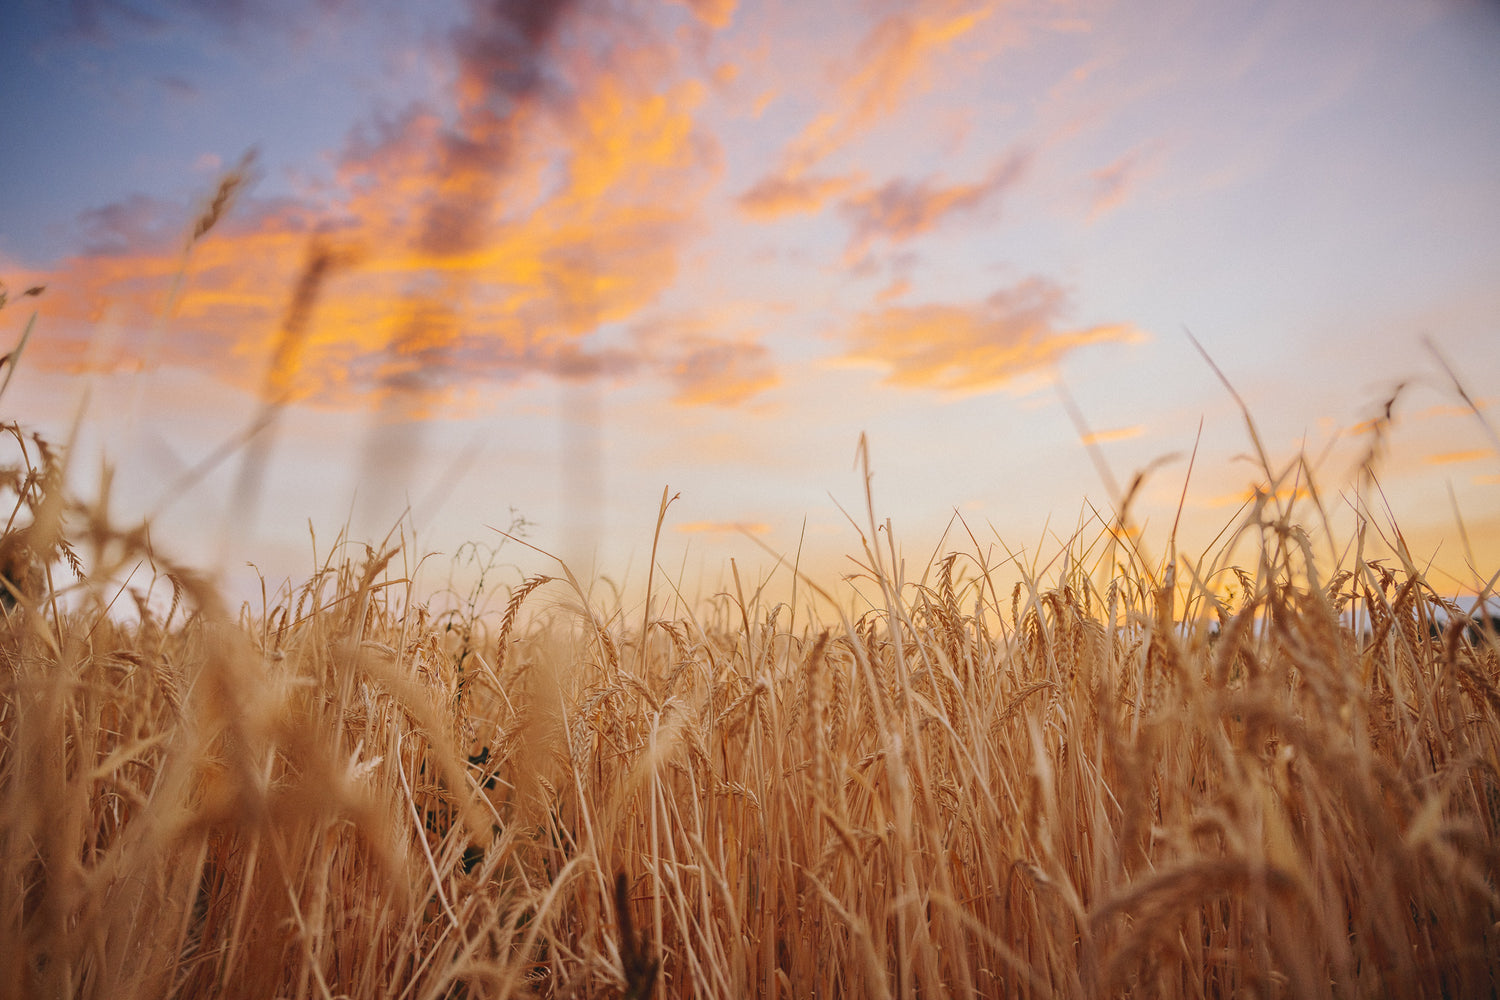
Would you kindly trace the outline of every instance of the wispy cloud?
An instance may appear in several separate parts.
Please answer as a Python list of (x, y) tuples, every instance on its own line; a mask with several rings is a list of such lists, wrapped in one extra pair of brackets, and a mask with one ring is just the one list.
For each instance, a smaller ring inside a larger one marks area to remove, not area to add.
[(796, 214), (815, 214), (836, 198), (858, 183), (858, 174), (830, 175), (806, 175), (775, 174), (764, 177), (739, 197), (736, 202), (745, 215), (758, 221), (770, 221), (784, 216)]
[(172, 74), (157, 77), (155, 82), (162, 88), (163, 92), (172, 98), (182, 101), (190, 101), (198, 99), (201, 95), (201, 91), (197, 86), (180, 76)]
[(902, 276), (897, 276), (877, 292), (875, 298), (878, 303), (885, 304), (903, 297), (911, 291), (912, 283), (909, 278)]
[(757, 535), (769, 534), (772, 530), (771, 526), (762, 522), (729, 522), (695, 521), (676, 525), (676, 532), (687, 534), (703, 533), (720, 534), (737, 534), (745, 532)]
[(1427, 456), (1426, 460), (1428, 464), (1456, 464), (1495, 458), (1495, 453), (1488, 448), (1440, 453)]
[(155, 254), (179, 248), (187, 222), (186, 211), (182, 206), (144, 195), (135, 195), (123, 200), (83, 211), (77, 219), (83, 242), (82, 254), (91, 257), (115, 257), (136, 254)]
[(961, 7), (945, 4), (923, 4), (914, 9), (904, 9), (877, 22), (859, 46), (857, 71), (841, 83), (839, 98), (830, 105), (839, 110), (820, 113), (789, 148), (788, 163), (796, 169), (805, 169), (864, 133), (897, 110), (904, 101), (927, 88), (923, 78), (935, 58), (986, 20), (992, 11), (988, 5)]
[[(1473, 410), (1469, 406), (1460, 404), (1435, 404), (1424, 409), (1412, 415), (1419, 418), (1426, 418), (1452, 416), (1472, 418)], [(1474, 406), (1481, 410), (1490, 409), (1496, 405), (1498, 399), (1482, 397), (1473, 397)]]
[(886, 16), (872, 27), (857, 48), (857, 70), (837, 84), (837, 94), (826, 106), (833, 109), (816, 114), (782, 152), (779, 165), (741, 195), (739, 205), (753, 218), (768, 220), (792, 212), (814, 212), (854, 183), (849, 174), (816, 173), (817, 165), (899, 109), (903, 102), (927, 88), (923, 79), (935, 57), (973, 31), (991, 14), (989, 5), (955, 7), (949, 3), (927, 3)]
[(752, 331), (729, 337), (717, 332), (727, 324), (706, 314), (675, 317), (638, 326), (633, 332), (633, 348), (642, 366), (665, 377), (675, 387), (674, 400), (678, 405), (735, 407), (780, 384), (781, 378), (772, 353)]
[(1067, 307), (1067, 296), (1060, 287), (1042, 278), (1032, 278), (1014, 287), (998, 291), (980, 303), (969, 305), (934, 304), (906, 307), (889, 307), (865, 314), (850, 335), (851, 348), (845, 356), (850, 361), (874, 363), (888, 370), (886, 381), (897, 386), (931, 388), (968, 393), (1002, 388), (1023, 376), (1045, 374), (1067, 354), (1091, 344), (1140, 341), (1145, 335), (1127, 323), (1068, 329), (1059, 326)]
[(1114, 210), (1124, 203), (1137, 187), (1155, 168), (1155, 161), (1160, 152), (1154, 147), (1133, 149), (1109, 164), (1091, 173), (1090, 205), (1088, 215), (1089, 220), (1093, 221)]
[(930, 231), (949, 219), (984, 207), (1024, 177), (1029, 160), (1026, 154), (1017, 152), (1003, 159), (981, 180), (965, 184), (942, 185), (931, 178), (916, 180), (901, 178), (849, 197), (841, 206), (853, 225), (846, 260), (861, 259), (873, 241), (880, 239), (903, 242)]
[(1145, 431), (1145, 425), (1134, 425), (1128, 427), (1109, 429), (1087, 433), (1082, 438), (1082, 443), (1086, 445), (1100, 444), (1132, 439), (1141, 436)]
[[(1258, 486), (1250, 486), (1240, 491), (1221, 494), (1199, 500), (1191, 501), (1196, 505), (1211, 509), (1241, 506), (1254, 503), (1265, 492)], [(1303, 502), (1311, 498), (1312, 492), (1305, 486), (1283, 486), (1274, 493), (1275, 501), (1282, 504)]]
[(685, 346), (667, 366), (667, 372), (677, 390), (675, 399), (678, 403), (691, 406), (708, 404), (729, 407), (744, 403), (754, 396), (780, 383), (770, 350), (760, 343), (719, 340)]

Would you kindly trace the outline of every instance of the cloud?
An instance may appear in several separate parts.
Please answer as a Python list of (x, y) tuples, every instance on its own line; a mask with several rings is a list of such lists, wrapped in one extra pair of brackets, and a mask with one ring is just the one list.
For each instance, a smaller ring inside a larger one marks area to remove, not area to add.
[(1043, 278), (1032, 278), (1012, 288), (1000, 290), (979, 304), (890, 307), (864, 314), (850, 335), (851, 348), (844, 358), (852, 362), (873, 363), (889, 370), (885, 382), (903, 387), (940, 389), (968, 393), (1002, 388), (1021, 377), (1044, 374), (1070, 352), (1092, 344), (1112, 342), (1138, 342), (1145, 336), (1127, 323), (1059, 330), (1059, 321), (1068, 306), (1064, 290)]
[(1109, 429), (1089, 433), (1083, 436), (1082, 443), (1086, 445), (1100, 444), (1132, 439), (1141, 436), (1145, 430), (1145, 425), (1134, 425), (1129, 427)]
[(967, 184), (939, 185), (929, 178), (920, 180), (898, 179), (846, 199), (842, 206), (853, 227), (846, 258), (852, 260), (862, 257), (872, 242), (881, 238), (894, 242), (904, 242), (930, 231), (952, 217), (977, 210), (1017, 183), (1025, 173), (1030, 158), (1022, 153), (1015, 153), (999, 163), (980, 181)]
[(179, 75), (172, 74), (157, 77), (156, 82), (168, 96), (183, 101), (190, 101), (198, 99), (202, 94), (199, 88)]
[(685, 4), (702, 23), (714, 29), (724, 29), (730, 25), (737, 6), (737, 0), (674, 0), (674, 2)]
[(675, 530), (680, 533), (690, 534), (697, 533), (734, 534), (745, 532), (757, 535), (763, 535), (771, 532), (771, 526), (762, 522), (725, 522), (695, 521), (676, 525)]
[(1114, 210), (1124, 203), (1140, 182), (1154, 170), (1158, 151), (1138, 148), (1128, 152), (1111, 163), (1090, 174), (1091, 189), (1088, 219), (1093, 221)]
[(810, 123), (792, 147), (791, 162), (801, 169), (819, 161), (897, 110), (905, 99), (924, 90), (922, 78), (934, 57), (968, 34), (990, 15), (990, 7), (983, 5), (954, 11), (949, 4), (927, 6), (941, 9), (902, 10), (877, 22), (858, 48), (858, 70), (843, 82), (838, 99), (832, 105), (841, 110), (822, 114)]
[[(1428, 418), (1450, 416), (1469, 418), (1473, 416), (1473, 410), (1468, 405), (1460, 404), (1435, 404), (1412, 415), (1418, 418)], [(1481, 410), (1489, 409), (1495, 406), (1497, 402), (1497, 398), (1471, 397), (1475, 407)]]
[[(297, 368), (278, 377), (295, 398), (337, 408), (394, 400), (409, 414), (430, 413), (487, 382), (538, 374), (565, 378), (616, 377), (645, 370), (666, 379), (683, 402), (730, 404), (775, 383), (769, 353), (749, 341), (699, 338), (647, 354), (634, 342), (581, 344), (594, 331), (635, 318), (673, 284), (683, 243), (696, 231), (698, 206), (718, 173), (717, 147), (694, 120), (706, 89), (695, 80), (673, 78), (669, 47), (646, 37), (615, 35), (609, 62), (538, 52), (564, 36), (560, 21), (569, 4), (474, 3), (473, 33), (453, 35), (459, 71), (447, 106), (416, 105), (352, 131), (337, 164), (339, 186), (329, 205), (248, 199), (191, 251), (173, 315), (163, 328), (159, 355), (144, 349), (182, 263), (183, 235), (191, 218), (184, 205), (138, 197), (86, 213), (85, 249), (48, 274), (54, 335), (38, 343), (37, 360), (61, 368), (186, 364), (252, 391), (260, 389), (312, 239), (323, 240), (354, 262), (329, 274), (308, 306)], [(104, 359), (89, 344), (103, 323), (120, 330), (119, 351)]]
[(122, 200), (82, 211), (77, 220), (83, 241), (83, 254), (93, 256), (118, 256), (141, 252), (156, 253), (175, 248), (183, 243), (186, 220), (181, 206), (155, 198), (137, 194)]
[(772, 352), (749, 330), (730, 337), (717, 332), (734, 325), (733, 307), (720, 307), (721, 316), (697, 313), (672, 316), (637, 325), (631, 332), (632, 347), (644, 365), (657, 372), (675, 387), (674, 402), (687, 406), (713, 405), (723, 407), (735, 407), (780, 384), (781, 379)]
[(1428, 455), (1425, 461), (1429, 464), (1453, 464), (1490, 459), (1494, 457), (1494, 450), (1487, 448), (1469, 450)]
[(738, 197), (737, 204), (745, 215), (758, 221), (770, 221), (790, 214), (814, 214), (822, 210), (827, 203), (857, 183), (858, 174), (848, 174), (839, 176), (823, 175), (768, 175)]
[(1211, 509), (1231, 507), (1240, 507), (1254, 503), (1262, 496), (1274, 496), (1274, 500), (1279, 504), (1298, 503), (1311, 499), (1313, 493), (1305, 486), (1284, 486), (1275, 491), (1274, 495), (1266, 493), (1259, 485), (1252, 485), (1238, 492), (1227, 493), (1192, 501), (1195, 505)]
[(951, 3), (924, 5), (932, 9), (904, 9), (877, 21), (857, 48), (858, 70), (839, 83), (837, 93), (828, 103), (835, 110), (817, 114), (782, 152), (779, 166), (753, 185), (739, 199), (740, 207), (754, 218), (766, 220), (794, 212), (812, 212), (853, 183), (850, 175), (818, 175), (813, 172), (820, 162), (859, 137), (894, 112), (909, 97), (925, 89), (921, 79), (934, 57), (974, 30), (991, 12), (987, 5), (953, 11)]
[[(185, 205), (138, 197), (84, 213), (85, 250), (46, 272), (49, 293), (41, 310), (50, 332), (28, 354), (33, 363), (57, 370), (133, 370), (159, 362), (220, 371), (228, 381), (246, 388), (256, 388), (261, 371), (244, 363), (247, 353), (270, 358), (269, 338), (290, 293), (314, 226), (311, 213), (290, 203), (270, 201), (238, 206), (239, 217), (231, 216), (185, 254), (187, 232), (193, 216)], [(95, 343), (103, 333), (114, 342), (107, 354)]]
[(458, 68), (452, 94), (457, 119), (438, 133), (435, 147), (437, 178), (446, 182), (437, 189), (437, 199), (427, 207), (429, 212), (442, 214), (489, 206), (498, 177), (507, 166), (517, 138), (517, 126), (526, 123), (531, 105), (558, 89), (555, 42), (570, 14), (579, 4), (574, 0), (471, 0), (469, 20), (450, 31), (449, 43)]
[[(265, 209), (218, 232), (193, 250), (191, 262), (168, 250), (168, 232), (183, 230), (162, 205), (137, 198), (99, 210), (82, 220), (89, 237), (84, 252), (69, 262), (61, 308), (97, 321), (107, 312), (119, 323), (139, 328), (161, 314), (170, 297), (163, 286), (178, 270), (190, 276), (177, 305), (163, 361), (201, 366), (211, 357), (226, 380), (255, 383), (244, 357), (268, 357), (279, 348), (276, 317), (315, 234), (362, 246), (366, 268), (355, 281), (318, 283), (321, 302), (303, 304), (309, 323), (298, 377), (282, 372), (285, 387), (325, 399), (375, 389), (347, 382), (377, 372), (382, 398), (412, 395), (456, 372), (444, 354), (469, 344), (476, 330), (465, 307), (482, 261), (496, 250), (490, 231), (495, 202), (542, 96), (550, 93), (551, 45), (573, 4), (568, 0), (473, 0), (467, 22), (448, 37), (448, 50), (458, 68), (445, 115), (419, 106), (355, 136), (339, 172), (347, 191), (332, 220), (308, 220), (300, 206)], [(229, 0), (204, 4), (203, 16), (232, 23), (246, 3)], [(553, 239), (531, 255), (551, 255), (529, 269), (568, 259)], [(522, 321), (512, 315), (494, 331), (503, 336)], [(571, 310), (546, 307), (548, 321)], [(371, 351), (386, 351), (385, 361), (372, 364)], [(359, 301), (340, 300), (356, 288)], [(411, 409), (426, 405), (414, 396)]]
[(731, 407), (744, 403), (754, 396), (778, 385), (780, 381), (770, 350), (756, 342), (709, 340), (684, 346), (677, 357), (668, 363), (666, 372), (677, 389), (675, 401), (686, 406), (709, 405)]
[(876, 301), (881, 304), (889, 303), (903, 297), (911, 291), (912, 283), (909, 278), (902, 276), (896, 276), (890, 282), (876, 293)]

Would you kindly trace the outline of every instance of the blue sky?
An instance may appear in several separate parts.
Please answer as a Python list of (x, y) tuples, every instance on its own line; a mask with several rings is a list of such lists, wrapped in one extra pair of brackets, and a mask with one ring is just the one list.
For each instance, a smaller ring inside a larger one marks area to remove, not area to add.
[[(1481, 421), (1463, 411), (1422, 337), (1450, 358), (1492, 422), (1500, 368), (1500, 116), (1500, 6), (1484, 2), (1159, 4), (914, 2), (802, 3), (496, 3), (82, 2), (64, 6), (22, 0), (1, 45), (0, 281), (48, 290), (0, 311), (0, 334), (15, 338), (34, 306), (39, 324), (5, 413), (63, 435), (88, 390), (75, 482), (85, 489), (107, 455), (122, 518), (170, 502), (157, 523), (158, 544), (242, 582), (249, 559), (276, 581), (311, 569), (308, 533), (381, 535), (410, 501), (420, 547), (446, 553), (523, 513), (535, 544), (611, 576), (641, 578), (662, 486), (682, 494), (667, 523), (667, 559), (716, 585), (730, 557), (744, 568), (767, 562), (736, 525), (779, 552), (795, 549), (805, 521), (808, 564), (832, 578), (859, 541), (839, 509), (864, 505), (855, 444), (869, 440), (876, 500), (919, 569), (956, 510), (985, 541), (1044, 558), (1111, 494), (1058, 391), (1074, 397), (1117, 484), (1159, 460), (1134, 508), (1161, 548), (1202, 421), (1203, 434), (1182, 518), (1184, 546), (1208, 545), (1258, 478), (1237, 408), (1187, 338), (1191, 330), (1246, 400), (1277, 463), (1308, 450), (1327, 496), (1351, 495), (1366, 422), (1403, 381), (1380, 482), (1407, 539), (1457, 587), (1472, 580), (1454, 525), (1458, 508), (1480, 567), (1500, 563), (1500, 463)], [(246, 500), (243, 449), (189, 490), (171, 490), (200, 459), (244, 430), (271, 397), (282, 401)], [(251, 179), (221, 223), (183, 256), (184, 234), (222, 176), (253, 148)], [(289, 334), (288, 306), (315, 247), (330, 263), (301, 326)]]

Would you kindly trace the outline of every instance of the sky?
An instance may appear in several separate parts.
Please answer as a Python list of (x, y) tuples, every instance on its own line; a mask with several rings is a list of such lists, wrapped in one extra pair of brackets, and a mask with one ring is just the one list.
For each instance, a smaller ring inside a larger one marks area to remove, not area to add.
[[(36, 321), (0, 414), (74, 443), (69, 482), (87, 498), (106, 478), (116, 520), (151, 518), (157, 547), (247, 595), (306, 578), (339, 534), (377, 542), (399, 522), (432, 587), (511, 527), (586, 578), (642, 584), (664, 489), (671, 495), (656, 561), (689, 598), (790, 579), (775, 552), (827, 584), (858, 569), (867, 487), (911, 578), (950, 548), (1053, 570), (1069, 537), (1093, 538), (1139, 472), (1130, 512), (1152, 551), (1209, 552), (1264, 477), (1231, 383), (1275, 469), (1305, 453), (1338, 535), (1366, 503), (1448, 591), (1471, 589), (1500, 565), (1500, 170), (1500, 8), (1491, 0), (1116, 3), (1067, 0), (677, 0), (196, 0), (10, 0), (0, 41), (0, 277), (9, 296), (0, 324), (7, 350)], [(507, 541), (494, 574), (556, 573), (547, 557)], [(1378, 442), (1377, 489), (1359, 486), (1360, 462)]]

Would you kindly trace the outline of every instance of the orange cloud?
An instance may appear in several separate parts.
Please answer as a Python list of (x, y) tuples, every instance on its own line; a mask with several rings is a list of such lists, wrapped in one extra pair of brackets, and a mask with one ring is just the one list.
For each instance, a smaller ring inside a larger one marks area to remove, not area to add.
[(844, 82), (834, 106), (842, 110), (821, 115), (810, 123), (791, 147), (790, 163), (799, 171), (819, 161), (898, 109), (904, 98), (925, 88), (920, 80), (935, 56), (971, 32), (990, 15), (990, 8), (983, 5), (953, 12), (947, 3), (942, 10), (922, 11), (903, 10), (876, 23), (859, 48), (859, 70)]
[(1494, 454), (1493, 450), (1487, 448), (1435, 454), (1427, 456), (1426, 461), (1430, 464), (1454, 464), (1493, 458)]
[(740, 404), (780, 383), (769, 349), (759, 343), (716, 340), (706, 340), (698, 343), (685, 345), (667, 367), (667, 374), (677, 387), (675, 402), (691, 406), (711, 404), (728, 407)]
[(689, 7), (697, 18), (706, 25), (715, 29), (724, 29), (730, 25), (737, 6), (737, 0), (673, 0)]
[(1130, 427), (1111, 429), (1089, 433), (1082, 438), (1082, 444), (1089, 445), (1132, 439), (1141, 436), (1145, 430), (1145, 425), (1135, 425)]
[[(716, 147), (694, 124), (705, 89), (693, 80), (671, 83), (640, 71), (627, 51), (616, 52), (606, 71), (585, 60), (565, 105), (543, 100), (534, 62), (505, 63), (506, 42), (495, 51), (465, 41), (451, 115), (423, 107), (353, 135), (340, 164), (341, 197), (327, 211), (292, 202), (251, 202), (194, 246), (173, 315), (155, 348), (147, 347), (179, 268), (186, 215), (180, 207), (138, 199), (94, 213), (90, 248), (44, 277), (57, 291), (48, 304), (53, 335), (38, 341), (37, 359), (65, 369), (90, 362), (92, 332), (104, 323), (121, 330), (117, 355), (93, 363), (111, 368), (160, 363), (193, 366), (253, 391), (261, 387), (313, 236), (357, 250), (357, 264), (327, 275), (307, 309), (294, 372), (284, 359), (275, 381), (298, 398), (330, 406), (364, 404), (376, 397), (405, 397), (408, 412), (428, 411), (479, 383), (541, 373), (567, 377), (620, 375), (643, 368), (665, 375), (684, 401), (722, 402), (744, 397), (775, 378), (768, 359), (743, 345), (715, 353), (700, 341), (680, 346), (673, 368), (629, 342), (581, 349), (577, 341), (605, 325), (630, 319), (655, 301), (676, 278), (681, 242), (693, 232), (699, 203), (717, 172)], [(485, 83), (490, 72), (522, 74), (509, 89)], [(484, 28), (504, 41), (503, 25)]]
[(847, 258), (859, 259), (872, 241), (883, 238), (896, 242), (908, 240), (929, 231), (952, 216), (977, 209), (1017, 182), (1024, 174), (1028, 161), (1027, 155), (1016, 153), (995, 166), (984, 179), (975, 183), (939, 186), (928, 180), (915, 181), (899, 179), (849, 198), (844, 204), (845, 213), (853, 220), (853, 230)]
[(656, 319), (638, 325), (631, 331), (634, 356), (675, 386), (674, 402), (683, 405), (736, 406), (781, 383), (773, 355), (749, 330), (730, 337), (718, 332), (736, 325), (735, 308), (722, 306), (712, 314), (689, 314)]
[(913, 286), (911, 282), (907, 277), (898, 276), (876, 293), (876, 302), (885, 304), (896, 300), (908, 294)]
[(1092, 173), (1094, 188), (1089, 214), (1091, 220), (1095, 219), (1119, 206), (1125, 200), (1134, 179), (1135, 155), (1131, 153)]
[[(1472, 417), (1474, 412), (1469, 406), (1457, 404), (1436, 404), (1425, 409), (1413, 415), (1420, 418), (1427, 418), (1449, 416)], [(1481, 410), (1492, 408), (1496, 403), (1495, 398), (1473, 397), (1475, 406)]]
[(773, 87), (762, 92), (753, 102), (750, 113), (751, 117), (755, 119), (761, 119), (767, 109), (780, 95), (778, 90)]
[[(140, 240), (129, 249), (106, 232), (83, 253), (68, 259), (46, 276), (49, 292), (40, 309), (48, 336), (39, 339), (28, 358), (41, 366), (65, 371), (135, 369), (166, 363), (220, 371), (228, 380), (247, 389), (259, 387), (264, 368), (245, 364), (246, 355), (258, 355), (269, 364), (269, 343), (289, 299), (312, 227), (306, 216), (284, 206), (256, 206), (253, 219), (223, 224), (184, 256), (181, 242), (188, 220), (181, 207), (136, 201), (102, 212), (119, 223), (119, 237)], [(104, 331), (115, 344), (107, 355), (95, 341)], [(173, 231), (175, 238), (156, 235)]]
[(924, 89), (921, 79), (934, 57), (970, 33), (989, 16), (990, 6), (984, 5), (954, 11), (951, 4), (932, 4), (933, 10), (903, 10), (879, 20), (858, 47), (858, 71), (844, 80), (830, 106), (839, 110), (818, 114), (784, 150), (780, 167), (751, 187), (739, 200), (741, 208), (756, 219), (770, 219), (791, 212), (817, 211), (827, 199), (849, 186), (849, 177), (817, 177), (810, 172), (817, 164), (897, 110), (905, 98)]
[[(1252, 486), (1238, 492), (1220, 495), (1196, 502), (1203, 506), (1210, 508), (1239, 507), (1253, 503), (1261, 496), (1271, 496), (1258, 486)], [(1272, 498), (1280, 503), (1299, 502), (1309, 499), (1312, 495), (1309, 489), (1304, 486), (1284, 486), (1277, 490)]]
[(821, 210), (831, 199), (852, 187), (857, 181), (857, 175), (852, 174), (837, 176), (799, 176), (780, 174), (765, 177), (741, 195), (736, 202), (745, 215), (759, 221), (769, 221), (790, 214), (813, 214)]
[(762, 522), (724, 522), (696, 521), (676, 525), (675, 531), (686, 534), (699, 533), (738, 534), (742, 532), (747, 532), (757, 535), (762, 535), (770, 533), (772, 529), (770, 525)]
[(1070, 352), (1091, 344), (1110, 342), (1139, 342), (1145, 335), (1127, 324), (1104, 325), (1075, 330), (1058, 330), (1057, 323), (1066, 306), (1066, 295), (1059, 287), (1041, 278), (1032, 278), (1013, 288), (1001, 290), (979, 304), (968, 306), (938, 305), (891, 307), (865, 314), (851, 335), (852, 349), (844, 356), (850, 361), (875, 363), (890, 370), (886, 381), (894, 385), (974, 392), (1001, 388), (1022, 376), (1044, 373)]
[(1163, 150), (1159, 143), (1150, 143), (1130, 150), (1109, 164), (1090, 173), (1091, 190), (1088, 220), (1094, 221), (1122, 205), (1141, 182), (1158, 168)]

